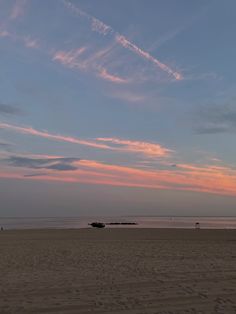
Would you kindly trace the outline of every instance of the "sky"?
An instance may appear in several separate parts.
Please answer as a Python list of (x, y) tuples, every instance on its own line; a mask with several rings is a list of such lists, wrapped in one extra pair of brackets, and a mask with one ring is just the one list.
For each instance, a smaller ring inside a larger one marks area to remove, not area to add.
[(49, 1), (33, 0), (0, 0), (0, 201), (0, 216), (52, 216), (107, 215), (194, 215), (219, 216), (236, 215), (236, 147), (235, 143), (236, 125), (236, 69), (235, 56), (236, 0), (177, 0), (53, 0)]

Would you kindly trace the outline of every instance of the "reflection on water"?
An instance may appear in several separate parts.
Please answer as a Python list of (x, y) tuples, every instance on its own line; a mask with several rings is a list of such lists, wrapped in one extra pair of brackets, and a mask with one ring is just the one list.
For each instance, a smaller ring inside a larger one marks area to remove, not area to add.
[(199, 222), (201, 228), (224, 229), (236, 229), (236, 217), (168, 217), (138, 216), (129, 217), (121, 216), (119, 217), (51, 217), (31, 218), (33, 217), (15, 218), (0, 218), (0, 225), (5, 229), (32, 229), (51, 228), (56, 229), (60, 228), (64, 229), (73, 228), (89, 228), (88, 223), (96, 221), (107, 223), (124, 222), (134, 222), (138, 225), (107, 225), (106, 228), (195, 228), (195, 223)]

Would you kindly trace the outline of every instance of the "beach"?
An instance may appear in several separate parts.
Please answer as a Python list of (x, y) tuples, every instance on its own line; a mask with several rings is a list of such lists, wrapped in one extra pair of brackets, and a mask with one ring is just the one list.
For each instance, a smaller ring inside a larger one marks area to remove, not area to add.
[(139, 314), (170, 313), (236, 313), (236, 230), (152, 229), (107, 229), (88, 229), (54, 230), (5, 230), (0, 233), (0, 313), (80, 313), (126, 313)]

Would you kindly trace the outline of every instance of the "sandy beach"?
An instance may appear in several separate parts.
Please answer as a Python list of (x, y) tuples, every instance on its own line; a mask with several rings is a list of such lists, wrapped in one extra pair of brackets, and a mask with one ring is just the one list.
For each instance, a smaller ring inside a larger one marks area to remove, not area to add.
[(0, 232), (0, 313), (80, 313), (130, 313), (134, 314), (175, 313), (236, 313), (236, 230), (131, 229), (81, 229), (77, 230), (35, 230), (7, 231)]

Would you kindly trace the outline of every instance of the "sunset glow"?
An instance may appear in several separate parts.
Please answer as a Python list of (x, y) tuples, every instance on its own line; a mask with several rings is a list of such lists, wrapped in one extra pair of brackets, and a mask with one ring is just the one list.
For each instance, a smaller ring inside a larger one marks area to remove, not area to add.
[[(101, 200), (106, 203), (105, 195), (109, 195), (109, 201), (120, 199), (114, 203), (114, 209), (125, 208), (131, 214), (137, 212), (145, 214), (146, 204), (152, 204), (152, 215), (167, 209), (177, 215), (180, 207), (196, 213), (197, 206), (213, 212), (205, 204), (206, 194), (216, 206), (219, 199), (226, 205), (221, 211), (232, 215), (236, 204), (236, 187), (235, 142), (236, 120), (234, 62), (236, 47), (234, 41), (235, 3), (231, 0), (225, 6), (219, 1), (178, 2), (152, 1), (147, 5), (145, 1), (96, 1), (66, 0), (58, 1), (2, 0), (0, 4), (1, 83), (0, 116), (0, 196), (7, 205), (4, 211), (16, 213), (18, 206), (24, 211), (24, 202), (28, 185), (34, 190), (30, 193), (40, 193), (48, 203), (49, 212), (56, 214), (54, 207), (59, 191), (62, 198), (71, 200), (71, 208), (85, 208), (91, 200), (94, 213), (103, 209), (96, 205)], [(82, 189), (93, 192), (92, 197), (86, 199)], [(50, 188), (55, 191), (54, 197), (50, 192)], [(193, 198), (196, 207), (192, 210)], [(222, 26), (217, 22), (223, 20)], [(20, 190), (16, 187), (20, 183)]]

